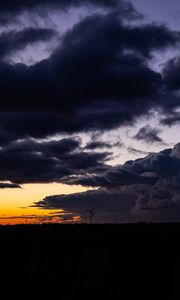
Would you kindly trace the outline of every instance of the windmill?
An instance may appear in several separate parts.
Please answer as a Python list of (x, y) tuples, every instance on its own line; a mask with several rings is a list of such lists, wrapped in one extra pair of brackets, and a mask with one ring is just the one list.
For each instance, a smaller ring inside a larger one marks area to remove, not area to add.
[(95, 207), (92, 208), (86, 211), (89, 213), (89, 223), (92, 224), (93, 219), (95, 215)]

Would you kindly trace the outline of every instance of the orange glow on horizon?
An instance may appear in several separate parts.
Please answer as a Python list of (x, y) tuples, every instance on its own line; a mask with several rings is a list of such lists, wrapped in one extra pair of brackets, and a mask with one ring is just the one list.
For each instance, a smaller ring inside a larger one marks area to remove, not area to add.
[[(48, 196), (64, 194), (71, 194), (86, 191), (87, 189), (80, 186), (70, 186), (62, 184), (54, 183), (48, 184), (27, 184), (23, 185), (21, 189), (0, 189), (0, 225), (4, 225), (11, 224), (9, 225), (22, 224), (27, 224), (52, 223), (57, 223), (80, 222), (80, 216), (72, 215), (70, 219), (67, 220), (63, 217), (63, 210), (48, 210), (32, 207), (33, 203), (43, 199)], [(53, 217), (53, 212), (58, 214)], [(64, 212), (66, 216), (68, 215)]]
[(62, 215), (62, 217), (57, 217), (57, 216), (50, 218), (50, 216), (48, 215), (43, 215), (45, 216), (38, 215), (40, 216), (28, 217), (30, 216), (9, 217), (0, 219), (0, 225), (17, 225), (24, 224), (22, 225), (35, 224), (46, 224), (51, 223), (60, 224), (77, 223), (81, 221), (81, 217), (79, 216), (73, 216), (69, 219), (64, 219)]

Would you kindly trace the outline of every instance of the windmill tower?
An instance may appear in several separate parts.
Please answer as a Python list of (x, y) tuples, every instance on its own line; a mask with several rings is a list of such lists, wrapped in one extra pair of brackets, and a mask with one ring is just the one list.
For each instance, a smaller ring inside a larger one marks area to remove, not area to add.
[(94, 216), (95, 216), (95, 207), (92, 208), (86, 211), (89, 213), (89, 224), (92, 224)]

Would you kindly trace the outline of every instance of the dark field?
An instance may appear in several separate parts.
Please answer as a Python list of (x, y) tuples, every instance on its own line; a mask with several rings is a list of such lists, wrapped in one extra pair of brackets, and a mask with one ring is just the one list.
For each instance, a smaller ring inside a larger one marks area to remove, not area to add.
[(153, 299), (163, 300), (180, 299), (180, 224), (129, 224), (125, 225), (38, 225), (10, 226), (0, 227), (1, 281), (1, 292), (6, 294), (0, 299), (42, 299), (46, 296), (50, 299), (124, 299), (142, 299), (146, 300)]

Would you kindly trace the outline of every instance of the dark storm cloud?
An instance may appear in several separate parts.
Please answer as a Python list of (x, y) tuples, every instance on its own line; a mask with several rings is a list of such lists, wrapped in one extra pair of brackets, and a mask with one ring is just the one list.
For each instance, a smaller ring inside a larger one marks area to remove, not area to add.
[(103, 221), (103, 218), (111, 217), (112, 214), (114, 218), (114, 212), (116, 212), (119, 218), (119, 213), (123, 214), (123, 213), (128, 211), (128, 210), (132, 209), (135, 203), (135, 197), (130, 193), (120, 193), (116, 190), (108, 192), (107, 190), (100, 189), (95, 191), (90, 191), (69, 195), (60, 195), (47, 197), (41, 201), (35, 203), (35, 207), (46, 209), (63, 209), (65, 214), (67, 213), (74, 213), (80, 216), (82, 220), (80, 221), (86, 221), (89, 217), (89, 210), (93, 208), (94, 220), (99, 222)]
[(11, 188), (9, 189), (17, 188), (21, 188), (21, 186), (16, 184), (10, 183), (0, 183), (0, 189), (6, 189)]
[(70, 184), (80, 184), (86, 186), (98, 187), (111, 188), (116, 188), (120, 186), (137, 185), (145, 185), (153, 186), (157, 184), (158, 180), (163, 178), (169, 180), (173, 180), (178, 182), (180, 174), (180, 144), (177, 144), (174, 149), (167, 149), (158, 153), (152, 153), (144, 158), (132, 161), (128, 161), (123, 165), (118, 165), (114, 167), (110, 166), (106, 166), (98, 175), (87, 175), (76, 176), (75, 178), (71, 177), (64, 178), (64, 182)]
[[(52, 182), (56, 181), (68, 184), (79, 184), (84, 186), (99, 187), (103, 187), (113, 189), (123, 185), (124, 186), (137, 184), (146, 185), (154, 185), (159, 177), (163, 176), (168, 178), (178, 174), (180, 165), (179, 159), (175, 156), (169, 155), (173, 152), (169, 150), (162, 152), (158, 155), (152, 154), (146, 158), (128, 162), (122, 166), (113, 167), (106, 164), (106, 161), (111, 158), (111, 153), (105, 152), (101, 153), (95, 152), (83, 152), (81, 146), (81, 141), (76, 138), (71, 138), (67, 139), (62, 139), (58, 141), (40, 142), (31, 139), (22, 141), (18, 141), (4, 145), (0, 150), (0, 180), (5, 180), (17, 183), (40, 182)], [(147, 172), (152, 172), (157, 174), (157, 176), (142, 176)]]
[(144, 141), (144, 142), (152, 144), (164, 144), (164, 141), (157, 135), (162, 131), (157, 128), (151, 128), (151, 127), (147, 125), (147, 126), (142, 127), (134, 137), (136, 139), (140, 141)]
[(4, 146), (4, 145), (9, 143), (16, 139), (13, 135), (3, 131), (0, 131), (0, 147)]
[(103, 142), (99, 140), (98, 140), (95, 139), (91, 141), (83, 148), (89, 150), (94, 150), (103, 148), (112, 149), (114, 147), (122, 147), (123, 145), (123, 143), (119, 142), (108, 144), (110, 143)]
[(83, 186), (90, 187), (103, 187), (113, 189), (123, 185), (143, 184), (145, 185), (147, 184), (152, 185), (156, 183), (157, 179), (158, 178), (150, 177), (146, 177), (142, 176), (136, 172), (133, 171), (133, 167), (132, 169), (127, 167), (128, 166), (122, 167), (123, 166), (111, 167), (109, 166), (104, 169), (100, 174), (96, 175), (88, 175), (82, 176), (84, 175), (73, 177), (64, 177), (64, 183), (71, 184), (79, 184)]
[(41, 143), (36, 141), (32, 139), (19, 141), (16, 141), (10, 144), (5, 146), (1, 149), (1, 153), (7, 153), (11, 154), (12, 153), (16, 153), (18, 154), (19, 152), (24, 153), (36, 153), (40, 152), (44, 153), (48, 156), (56, 157), (56, 156), (71, 152), (79, 148), (81, 142), (80, 139), (70, 138), (65, 138), (58, 141), (41, 142)]
[(66, 11), (71, 8), (76, 7), (87, 7), (90, 5), (97, 7), (101, 7), (107, 9), (113, 9), (118, 8), (121, 15), (121, 17), (129, 17), (130, 14), (132, 18), (138, 18), (142, 16), (135, 10), (132, 4), (126, 1), (120, 0), (37, 0), (39, 1), (34, 0), (22, 1), (24, 0), (6, 1), (2, 0), (0, 4), (0, 22), (3, 24), (13, 21), (13, 17), (17, 16), (21, 13), (25, 11), (30, 12), (34, 12), (39, 13), (39, 15), (44, 17), (45, 13), (52, 9), (59, 9), (62, 11)]
[(72, 6), (78, 6), (82, 5), (93, 4), (99, 6), (115, 7), (119, 4), (124, 3), (124, 1), (118, 0), (29, 0), (25, 1), (21, 0), (8, 1), (2, 0), (0, 4), (0, 12), (8, 12), (10, 13), (28, 9), (31, 9), (35, 7), (42, 6), (46, 5), (50, 7), (52, 6), (59, 7), (64, 9), (69, 7)]
[(4, 181), (6, 180), (15, 183), (52, 182), (63, 182), (64, 175), (69, 177), (84, 174), (90, 174), (100, 170), (104, 165), (107, 159), (111, 158), (111, 153), (104, 152), (102, 153), (95, 153), (83, 152), (80, 148), (80, 140), (71, 138), (72, 139), (63, 139), (58, 141), (44, 142), (40, 143), (33, 140), (27, 140), (10, 143), (0, 149), (0, 180)]
[(168, 98), (170, 102), (168, 95), (162, 94), (163, 81), (160, 74), (150, 69), (147, 64), (147, 59), (149, 59), (152, 51), (175, 45), (179, 40), (179, 35), (163, 26), (154, 24), (140, 25), (124, 25), (119, 19), (118, 14), (113, 12), (106, 15), (93, 15), (82, 20), (66, 33), (62, 39), (61, 44), (48, 59), (42, 61), (30, 67), (22, 64), (11, 65), (6, 62), (0, 62), (0, 73), (4, 75), (0, 79), (0, 88), (2, 101), (0, 105), (1, 115), (0, 127), (2, 131), (14, 135), (39, 137), (60, 132), (74, 132), (100, 129), (101, 130), (111, 129), (121, 125), (132, 124), (137, 117), (146, 113), (153, 106), (165, 106)]
[(75, 202), (75, 209), (81, 210), (84, 212), (95, 205), (97, 209), (101, 208), (101, 211), (108, 204), (110, 204), (109, 201), (109, 197), (107, 196), (111, 196), (112, 202), (109, 207), (110, 211), (111, 209), (115, 209), (115, 205), (119, 207), (121, 209), (125, 208), (123, 209), (131, 208), (133, 202), (131, 198), (129, 202), (126, 196), (128, 195), (124, 193), (125, 199), (124, 197), (123, 201), (119, 201), (119, 195), (118, 191), (113, 191), (107, 192), (107, 190), (99, 189), (99, 190), (83, 192), (69, 195), (62, 195), (52, 196), (46, 197), (43, 201), (39, 202), (38, 201), (38, 206), (44, 208), (56, 209), (61, 208), (64, 210), (71, 211), (69, 212), (74, 212), (73, 205)]
[(91, 45), (92, 49), (96, 49), (97, 46), (100, 50), (104, 44), (107, 50), (122, 50), (123, 48), (135, 50), (142, 54), (146, 57), (150, 56), (152, 50), (160, 50), (166, 47), (171, 47), (176, 45), (180, 40), (180, 34), (178, 31), (174, 31), (163, 25), (154, 23), (133, 24), (124, 24), (123, 20), (121, 19), (121, 15), (115, 11), (110, 13), (106, 15), (97, 14), (93, 14), (83, 19), (77, 24), (65, 35), (64, 39), (65, 45), (83, 46), (83, 42), (96, 41), (98, 45)]
[(158, 153), (153, 153), (144, 158), (135, 160), (136, 161), (130, 161), (124, 164), (123, 168), (127, 168), (132, 172), (139, 173), (137, 174), (141, 175), (147, 172), (151, 172), (156, 174), (158, 179), (159, 178), (169, 178), (172, 176), (176, 176), (180, 171), (179, 147), (179, 146), (179, 144), (178, 143), (174, 149), (167, 149), (162, 151)]
[[(75, 105), (89, 103), (96, 101), (114, 101), (120, 103), (125, 106), (124, 110), (129, 108), (128, 103), (135, 101), (137, 106), (143, 103), (145, 111), (150, 102), (150, 98), (156, 98), (158, 94), (158, 90), (161, 86), (161, 75), (151, 70), (146, 64), (146, 62), (140, 55), (149, 56), (152, 50), (174, 44), (177, 40), (176, 35), (166, 30), (166, 28), (154, 25), (150, 25), (139, 27), (123, 26), (117, 18), (112, 14), (106, 16), (94, 16), (88, 17), (74, 27), (64, 38), (63, 43), (59, 49), (55, 51), (51, 58), (54, 63), (56, 75), (63, 74), (63, 85), (60, 91), (61, 97), (66, 97), (73, 106), (72, 95), (76, 95), (77, 100)], [(68, 82), (71, 82), (71, 90), (68, 89)], [(128, 54), (123, 51), (132, 50), (133, 52)]]
[(34, 43), (40, 42), (43, 41), (47, 41), (53, 38), (56, 34), (56, 33), (53, 29), (39, 28), (27, 28), (20, 31), (10, 30), (12, 31), (5, 31), (0, 34), (0, 58), (8, 55), (15, 51), (24, 49), (25, 47)]
[[(133, 113), (131, 110), (116, 103), (105, 103), (100, 105), (94, 104), (95, 105), (90, 105), (83, 109), (82, 108), (76, 109), (74, 107), (74, 111), (63, 111), (59, 112), (49, 111), (40, 111), (39, 109), (36, 111), (13, 111), (0, 112), (0, 129), (2, 133), (10, 136), (14, 139), (26, 137), (30, 136), (36, 138), (43, 138), (43, 137), (60, 133), (73, 133), (85, 131), (102, 130), (106, 130), (118, 127), (118, 125), (129, 124), (133, 123), (134, 118)], [(140, 107), (137, 113), (142, 114), (144, 110), (140, 111)], [(134, 103), (134, 113), (136, 109), (136, 107)]]
[(164, 78), (167, 88), (171, 90), (171, 91), (175, 90), (179, 90), (180, 88), (180, 76), (179, 78), (180, 70), (180, 57), (176, 57), (167, 62), (163, 70), (163, 74)]
[(180, 113), (176, 112), (172, 113), (171, 115), (167, 115), (169, 116), (163, 118), (160, 123), (163, 125), (171, 126), (180, 124)]
[[(100, 188), (98, 190), (64, 196), (65, 195), (58, 195), (44, 198), (43, 200), (35, 203), (36, 207), (49, 209), (64, 209), (70, 212), (75, 212), (83, 218), (87, 216), (86, 210), (95, 207), (99, 215), (97, 221), (112, 221), (114, 222), (142, 220), (155, 221), (177, 221), (180, 216), (180, 198), (179, 194), (180, 190), (180, 144), (178, 144), (172, 149), (167, 149), (158, 153), (151, 154), (144, 158), (126, 162), (124, 165), (117, 167), (111, 167), (102, 173), (101, 182), (99, 177), (94, 176), (94, 180)], [(137, 178), (141, 178), (141, 180), (130, 180), (126, 173)], [(124, 171), (124, 183), (120, 178)]]
[(98, 148), (107, 148), (111, 149), (113, 147), (109, 144), (104, 142), (98, 141), (93, 141), (89, 143), (88, 143), (85, 148), (86, 149), (90, 150), (94, 150)]
[[(74, 108), (80, 106), (84, 107), (94, 102), (101, 101), (110, 101), (123, 102), (122, 99), (135, 100), (155, 96), (158, 88), (161, 84), (161, 76), (147, 67), (142, 58), (135, 54), (124, 54), (123, 49), (127, 47), (132, 48), (136, 48), (135, 43), (129, 41), (130, 45), (126, 45), (128, 38), (126, 37), (127, 31), (135, 30), (123, 28), (112, 16), (106, 17), (99, 15), (87, 18), (81, 22), (65, 35), (64, 40), (58, 50), (48, 59), (28, 68), (22, 65), (9, 66), (7, 63), (0, 66), (5, 76), (1, 83), (3, 97), (6, 101), (6, 107), (13, 108), (14, 100), (19, 107), (33, 108), (36, 102), (36, 107), (44, 108), (61, 109)], [(147, 47), (139, 45), (137, 50), (145, 52)], [(144, 33), (144, 37), (148, 40), (148, 33), (145, 28), (140, 30)], [(7, 91), (7, 85), (11, 85), (12, 91)], [(136, 32), (131, 34), (136, 41)], [(143, 39), (142, 33), (140, 33), (139, 40)], [(71, 90), (69, 87), (69, 82), (71, 82)], [(26, 95), (26, 102), (23, 101)], [(137, 28), (137, 36), (139, 32)]]
[[(0, 149), (0, 181), (9, 181), (17, 184), (36, 182), (59, 182), (71, 185), (77, 184), (82, 186), (101, 187), (112, 189), (122, 186), (135, 185), (154, 186), (161, 177), (166, 179), (178, 177), (180, 167), (179, 150), (179, 144), (173, 150), (169, 149), (156, 154), (151, 154), (144, 158), (133, 161), (129, 161), (123, 165), (118, 165), (114, 167), (107, 164), (107, 160), (112, 159), (112, 153), (104, 152), (83, 152), (81, 146), (81, 141), (76, 138), (71, 138), (67, 139), (62, 139), (58, 141), (40, 142), (31, 139), (13, 142), (5, 145)], [(147, 173), (151, 175), (146, 176)], [(152, 173), (156, 175), (151, 176)]]
[[(37, 138), (41, 138), (52, 135), (60, 133), (77, 133), (80, 131), (104, 130), (114, 128), (116, 128), (117, 124), (124, 124), (126, 121), (129, 125), (132, 121), (132, 117), (128, 116), (129, 122), (125, 119), (128, 117), (123, 114), (126, 110), (120, 109), (115, 103), (104, 107), (95, 105), (90, 107), (85, 110), (81, 110), (67, 114), (60, 112), (44, 112), (40, 111), (32, 112), (27, 112), (21, 111), (17, 112), (0, 112), (0, 146), (4, 144), (17, 139), (21, 139), (30, 137)], [(111, 145), (114, 147), (118, 147), (123, 146), (121, 142), (116, 142)], [(106, 142), (106, 148), (112, 148)]]
[[(0, 127), (2, 132), (0, 134), (5, 136), (8, 132), (12, 139), (16, 139), (30, 136), (36, 138), (42, 138), (45, 136), (56, 134), (60, 132), (65, 132), (66, 125), (70, 125), (70, 121), (66, 120), (66, 116), (63, 116), (63, 114), (54, 112), (45, 112), (41, 111), (35, 112), (37, 111), (31, 112), (33, 111), (25, 112), (19, 111), (11, 112), (8, 111), (0, 113)], [(71, 131), (70, 127), (67, 131)], [(73, 120), (72, 123), (73, 126)]]
[[(77, 215), (84, 209), (91, 208), (92, 203), (91, 199), (95, 199), (101, 212), (105, 202), (107, 211), (114, 207), (120, 212), (125, 198), (127, 207), (122, 209), (135, 214), (147, 212), (156, 209), (180, 208), (180, 146), (157, 153), (150, 154), (145, 158), (127, 162), (123, 165), (110, 166), (107, 161), (112, 158), (112, 153), (107, 152), (99, 153), (96, 149), (104, 147), (108, 149), (118, 144), (111, 145), (96, 139), (91, 141), (84, 149), (81, 144), (81, 140), (77, 138), (62, 139), (58, 141), (38, 142), (32, 138), (42, 138), (61, 133), (73, 133), (114, 129), (123, 125), (132, 125), (138, 117), (146, 115), (153, 108), (160, 108), (167, 117), (162, 122), (170, 125), (177, 121), (178, 113), (170, 115), (175, 107), (179, 105), (178, 91), (180, 86), (179, 76), (180, 66), (179, 57), (168, 62), (161, 73), (151, 68), (153, 55), (159, 51), (163, 55), (165, 50), (179, 47), (180, 33), (173, 31), (162, 25), (154, 23), (141, 23), (136, 21), (140, 16), (134, 9), (132, 5), (124, 1), (84, 0), (68, 0), (56, 1), (40, 0), (16, 1), (2, 0), (0, 4), (0, 22), (10, 21), (25, 11), (29, 17), (32, 11), (43, 16), (43, 8), (47, 10), (58, 7), (62, 10), (91, 4), (102, 7), (104, 12), (100, 14), (95, 13), (83, 18), (62, 36), (56, 49), (49, 57), (31, 66), (23, 64), (12, 64), (8, 61), (8, 57), (12, 52), (20, 50), (35, 42), (48, 41), (56, 34), (52, 29), (29, 28), (18, 31), (3, 32), (0, 36), (0, 56), (7, 60), (0, 59), (0, 89), (1, 93), (0, 114), (0, 181), (9, 181), (11, 186), (26, 183), (49, 182), (59, 182), (69, 184), (78, 184), (88, 187), (95, 187), (99, 190), (76, 195), (49, 197), (39, 203), (35, 206), (50, 208), (61, 208), (61, 205), (72, 212), (74, 204), (77, 200)], [(160, 130), (146, 126), (140, 129), (134, 138), (147, 143), (164, 144), (163, 140), (159, 136)], [(139, 154), (138, 150), (131, 147), (129, 151)], [(72, 197), (73, 201), (67, 206)]]

